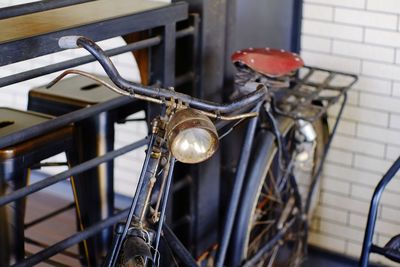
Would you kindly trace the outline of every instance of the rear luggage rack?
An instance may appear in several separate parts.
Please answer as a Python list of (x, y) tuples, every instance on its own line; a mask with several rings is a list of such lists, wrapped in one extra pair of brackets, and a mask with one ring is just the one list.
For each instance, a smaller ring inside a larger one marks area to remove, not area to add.
[(337, 102), (357, 80), (357, 76), (352, 74), (345, 73), (307, 66), (300, 69), (296, 75), (289, 77), (289, 86), (284, 88), (280, 87), (269, 86), (273, 95), (272, 99), (274, 111), (281, 115), (293, 118), (306, 120), (312, 122), (319, 118), (329, 107)]

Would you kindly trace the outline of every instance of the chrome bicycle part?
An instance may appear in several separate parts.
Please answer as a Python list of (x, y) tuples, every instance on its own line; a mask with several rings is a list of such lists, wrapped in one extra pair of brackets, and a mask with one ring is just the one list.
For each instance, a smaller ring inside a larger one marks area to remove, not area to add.
[(189, 108), (185, 109), (182, 109), (173, 114), (166, 127), (166, 135), (169, 149), (177, 160), (186, 163), (198, 163), (208, 159), (214, 154), (218, 147), (218, 135), (215, 127), (209, 118), (197, 111)]

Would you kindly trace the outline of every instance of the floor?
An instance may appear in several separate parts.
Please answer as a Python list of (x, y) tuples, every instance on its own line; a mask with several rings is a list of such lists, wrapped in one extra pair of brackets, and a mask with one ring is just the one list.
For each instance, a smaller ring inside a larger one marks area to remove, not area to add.
[[(71, 209), (58, 215), (49, 220), (44, 221), (36, 225), (29, 227), (26, 231), (26, 237), (35, 241), (39, 241), (39, 243), (31, 244), (34, 242), (26, 242), (25, 247), (28, 254), (35, 253), (39, 251), (48, 244), (53, 244), (63, 239), (76, 232), (75, 209)], [(59, 197), (46, 193), (37, 193), (28, 198), (27, 205), (26, 223), (31, 222), (45, 214), (66, 206), (71, 202), (63, 198)], [(59, 254), (51, 258), (47, 263), (43, 263), (37, 266), (79, 266), (79, 261), (68, 255), (77, 255), (77, 245), (67, 250), (67, 255)]]
[(321, 251), (317, 249), (312, 249), (312, 247), (309, 251), (309, 256), (307, 260), (303, 263), (302, 267), (317, 267), (321, 266), (326, 267), (351, 267), (358, 266), (357, 262), (355, 260), (346, 258), (339, 258), (339, 256), (338, 255), (334, 255), (324, 251)]

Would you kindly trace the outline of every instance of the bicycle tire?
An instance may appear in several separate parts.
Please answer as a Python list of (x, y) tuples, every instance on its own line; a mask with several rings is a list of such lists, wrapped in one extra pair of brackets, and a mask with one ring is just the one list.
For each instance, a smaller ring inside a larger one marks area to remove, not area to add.
[[(271, 171), (272, 167), (276, 169), (277, 148), (275, 142), (275, 136), (269, 131), (264, 130), (257, 133), (255, 141), (256, 146), (253, 155), (252, 163), (249, 167), (245, 185), (243, 189), (234, 228), (231, 240), (230, 247), (229, 266), (239, 266), (250, 257), (256, 253), (249, 253), (249, 247), (252, 241), (252, 223), (254, 220), (256, 206), (259, 202), (261, 191), (268, 177), (267, 173)], [(295, 240), (290, 245), (295, 252), (289, 257), (287, 257), (289, 264), (278, 264), (266, 265), (262, 263), (258, 266), (298, 266), (301, 262), (303, 251), (304, 224), (301, 216), (293, 216), (294, 223), (287, 235), (295, 232)], [(322, 154), (323, 148), (326, 140), (327, 126), (325, 118), (320, 118), (314, 125), (318, 138), (314, 160), (318, 164), (319, 158)], [(286, 118), (280, 118), (279, 127), (284, 139), (289, 140), (295, 128), (293, 120)], [(267, 232), (271, 232), (261, 244), (263, 244), (274, 237), (274, 232), (268, 229)], [(287, 192), (293, 191), (289, 182), (288, 187)], [(318, 165), (315, 165), (313, 169), (314, 174)], [(292, 193), (289, 193), (286, 198), (291, 198)], [(278, 219), (273, 218), (276, 224)], [(255, 250), (260, 249), (258, 246)], [(318, 187), (315, 191), (319, 191)]]

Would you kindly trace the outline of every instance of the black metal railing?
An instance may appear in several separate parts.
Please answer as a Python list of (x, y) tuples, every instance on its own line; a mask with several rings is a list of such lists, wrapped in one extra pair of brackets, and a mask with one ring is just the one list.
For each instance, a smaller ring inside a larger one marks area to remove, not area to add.
[[(0, 66), (6, 65), (24, 60), (59, 51), (56, 45), (58, 38), (63, 35), (87, 35), (96, 40), (101, 40), (143, 30), (156, 33), (145, 39), (105, 51), (109, 57), (142, 49), (150, 49), (152, 58), (159, 57), (160, 66), (154, 66), (153, 76), (150, 82), (159, 81), (169, 86), (175, 84), (167, 84), (172, 80), (178, 85), (197, 79), (194, 68), (176, 78), (174, 68), (166, 68), (162, 66), (174, 65), (175, 55), (164, 56), (175, 49), (175, 42), (176, 38), (192, 37), (197, 41), (198, 27), (198, 18), (196, 17), (189, 26), (177, 31), (175, 27), (177, 22), (187, 19), (187, 3), (175, 3), (154, 9), (114, 18), (108, 18), (103, 21), (95, 21), (67, 29), (54, 29), (53, 31), (40, 35), (27, 36), (18, 40), (7, 40), (4, 36), (0, 43)], [(114, 109), (135, 101), (127, 97), (120, 97), (72, 112), (43, 123), (6, 136), (0, 139), (0, 148), (4, 148), (30, 139), (109, 110)], [(61, 173), (49, 177), (0, 197), (0, 206), (8, 204), (19, 199), (24, 198), (47, 187), (113, 159), (147, 144), (147, 140), (143, 139), (107, 153), (101, 156), (79, 164)], [(111, 226), (126, 217), (128, 210), (123, 210), (55, 244), (48, 246), (37, 241), (26, 239), (26, 242), (40, 243), (44, 249), (37, 253), (29, 256), (24, 260), (12, 266), (32, 266), (48, 259), (53, 256)], [(0, 87), (2, 87), (42, 76), (95, 61), (94, 57), (90, 55), (76, 58), (0, 78)], [(78, 0), (74, 1), (58, 1), (44, 1), (40, 4), (36, 3), (0, 9), (0, 28), (1, 26), (1, 19), (24, 15), (66, 6), (68, 2), (72, 4), (90, 2)], [(25, 225), (27, 227), (74, 207), (69, 205), (63, 208)], [(21, 53), (21, 48), (29, 49), (31, 47), (38, 47), (26, 53)], [(5, 14), (6, 10), (10, 11), (9, 15)], [(43, 46), (38, 45), (44, 42), (47, 43)]]

